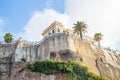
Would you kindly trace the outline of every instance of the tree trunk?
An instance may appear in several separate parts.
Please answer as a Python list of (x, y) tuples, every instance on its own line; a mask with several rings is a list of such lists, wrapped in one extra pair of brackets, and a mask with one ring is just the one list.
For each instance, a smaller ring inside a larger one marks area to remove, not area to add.
[(80, 31), (80, 36), (81, 40), (83, 40), (82, 31)]

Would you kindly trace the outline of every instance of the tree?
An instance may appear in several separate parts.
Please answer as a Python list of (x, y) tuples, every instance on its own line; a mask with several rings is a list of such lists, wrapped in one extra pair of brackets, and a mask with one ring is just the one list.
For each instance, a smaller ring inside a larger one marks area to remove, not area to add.
[(100, 49), (100, 42), (102, 39), (103, 35), (100, 33), (95, 33), (94, 38), (94, 40), (98, 42), (98, 45)]
[(4, 41), (7, 43), (11, 43), (13, 39), (12, 35), (10, 34), (12, 33), (6, 33), (4, 37)]
[(74, 28), (74, 33), (78, 33), (76, 34), (80, 35), (81, 40), (83, 40), (83, 33), (87, 32), (87, 24), (83, 23), (85, 22), (79, 21), (81, 22), (77, 21), (77, 23), (74, 23), (73, 30)]

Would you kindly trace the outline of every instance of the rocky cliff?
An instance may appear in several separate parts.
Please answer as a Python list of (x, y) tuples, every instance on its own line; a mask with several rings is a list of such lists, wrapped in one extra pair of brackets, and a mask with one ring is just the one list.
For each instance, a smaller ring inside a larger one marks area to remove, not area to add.
[[(18, 47), (23, 47), (24, 50), (21, 51), (27, 51), (27, 55), (32, 55), (28, 52), (32, 52), (33, 58), (32, 58), (33, 60), (32, 61), (36, 60), (40, 60), (49, 59), (49, 58), (57, 60), (61, 60), (65, 61), (71, 59), (83, 63), (83, 65), (88, 66), (90, 70), (91, 71), (101, 76), (106, 78), (108, 80), (120, 80), (120, 56), (119, 52), (110, 50), (111, 49), (101, 47), (101, 49), (97, 49), (99, 48), (94, 44), (84, 41), (79, 41), (81, 40), (71, 37), (73, 36), (65, 35), (57, 36), (52, 36), (48, 38), (47, 38), (38, 45), (37, 48), (31, 47), (35, 50), (34, 51), (29, 51), (31, 46), (25, 46), (27, 47), (26, 49), (24, 45), (22, 45)], [(38, 73), (31, 72), (26, 70), (25, 65), (25, 63), (12, 60), (14, 61), (10, 64), (8, 60), (8, 62), (6, 61), (0, 62), (0, 71), (1, 71), (0, 75), (0, 79), (3, 80), (67, 80), (66, 77), (66, 75), (61, 74), (49, 75), (45, 75)], [(9, 46), (11, 47), (7, 46), (1, 46), (0, 51), (1, 54), (5, 53), (14, 52), (14, 56), (16, 53), (17, 47), (16, 47), (13, 45)], [(8, 47), (9, 47), (9, 51), (7, 51)], [(19, 54), (21, 53), (18, 50)], [(35, 58), (37, 58), (38, 59), (33, 59)], [(30, 62), (30, 57), (29, 60)], [(10, 67), (11, 64), (11, 69)]]
[[(75, 36), (69, 34), (62, 36), (64, 35), (59, 35), (58, 37), (58, 34), (54, 36), (52, 36), (46, 40), (40, 45), (44, 46), (42, 47), (38, 48), (42, 50), (41, 51), (45, 50), (44, 53), (46, 56), (47, 55), (46, 57), (46, 58), (50, 56), (50, 57), (51, 58), (55, 59), (56, 60), (61, 60), (65, 61), (69, 59), (71, 59), (75, 60), (79, 62), (81, 62), (85, 65), (89, 67), (91, 71), (99, 75), (104, 77), (108, 80), (120, 80), (120, 53), (119, 51), (115, 51), (108, 48), (102, 47), (99, 49), (97, 45), (96, 44), (96, 43), (91, 42), (87, 41), (83, 40), (85, 41), (78, 40), (80, 39), (75, 37)], [(47, 54), (49, 55), (46, 54), (46, 51), (47, 50), (49, 51), (47, 53), (51, 53), (49, 54), (51, 55)], [(48, 47), (48, 49), (45, 49), (43, 48), (46, 47)], [(45, 44), (47, 45), (45, 46), (42, 45)], [(43, 56), (45, 57), (44, 55), (40, 55)]]

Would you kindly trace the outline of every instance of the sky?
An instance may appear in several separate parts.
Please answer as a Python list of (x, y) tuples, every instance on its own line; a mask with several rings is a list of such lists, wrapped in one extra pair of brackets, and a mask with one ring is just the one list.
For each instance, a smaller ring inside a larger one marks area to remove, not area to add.
[(101, 43), (104, 46), (109, 47), (120, 50), (120, 26), (120, 0), (0, 0), (0, 40), (2, 41), (5, 33), (9, 32), (14, 36), (12, 37), (16, 40), (20, 37), (21, 37), (26, 40), (31, 41), (39, 41), (42, 39), (42, 35), (41, 34), (44, 29), (49, 26), (52, 22), (56, 20), (60, 22), (67, 28), (71, 28), (73, 27), (73, 23), (76, 23), (76, 21), (83, 21), (87, 24), (88, 28), (88, 33), (85, 34), (93, 37), (94, 34), (100, 32), (104, 35), (102, 40)]

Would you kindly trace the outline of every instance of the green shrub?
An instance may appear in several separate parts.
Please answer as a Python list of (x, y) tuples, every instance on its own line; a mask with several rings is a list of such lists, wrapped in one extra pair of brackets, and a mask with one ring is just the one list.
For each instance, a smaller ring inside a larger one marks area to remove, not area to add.
[(46, 60), (42, 61), (37, 61), (33, 63), (30, 64), (29, 62), (26, 66), (27, 68), (28, 69), (34, 72), (39, 72), (47, 75), (51, 74), (60, 73), (67, 73), (68, 75), (68, 80), (105, 80), (104, 78), (100, 77), (93, 73), (89, 72), (87, 67), (81, 65), (81, 64), (74, 61), (68, 60), (70, 61), (65, 62), (61, 61), (49, 60)]

